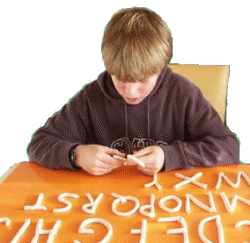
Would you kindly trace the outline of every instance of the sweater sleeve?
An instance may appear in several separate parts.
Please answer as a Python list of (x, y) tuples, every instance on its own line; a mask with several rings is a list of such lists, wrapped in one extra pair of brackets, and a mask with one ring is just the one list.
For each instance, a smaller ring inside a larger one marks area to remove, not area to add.
[[(47, 121), (44, 126), (39, 128), (33, 135), (29, 144), (27, 148), (27, 153), (29, 157), (30, 161), (34, 161), (38, 163), (51, 169), (58, 169), (62, 168), (76, 170), (78, 169), (70, 163), (69, 152), (73, 146), (84, 144), (86, 140), (86, 127), (84, 124), (84, 119), (80, 115), (73, 102), (71, 101), (63, 106), (61, 110), (57, 112), (51, 117)], [(84, 114), (85, 111), (84, 104), (82, 108)]]
[(184, 111), (179, 121), (183, 124), (184, 136), (185, 140), (177, 140), (173, 141), (167, 146), (161, 145), (164, 151), (165, 157), (165, 162), (163, 170), (167, 171), (175, 169), (186, 169), (203, 166), (206, 167), (223, 165), (238, 164), (240, 163), (239, 158), (239, 142), (237, 138), (223, 123), (219, 115), (207, 100), (203, 96), (200, 90), (195, 86), (194, 86), (190, 96), (182, 103), (184, 106)]

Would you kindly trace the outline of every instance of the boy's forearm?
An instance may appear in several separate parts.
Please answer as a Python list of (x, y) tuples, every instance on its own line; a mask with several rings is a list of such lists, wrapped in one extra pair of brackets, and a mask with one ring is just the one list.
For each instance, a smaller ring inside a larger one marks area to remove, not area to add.
[(62, 168), (75, 169), (71, 164), (69, 158), (69, 152), (72, 147), (78, 143), (73, 143), (54, 138), (37, 134), (32, 139), (27, 149), (27, 151), (30, 161), (34, 161), (37, 162), (42, 165), (51, 169), (58, 169)]
[(53, 169), (58, 169), (63, 168), (75, 170), (78, 169), (71, 164), (70, 159), (69, 152), (73, 146), (85, 143), (87, 134), (83, 123), (80, 127), (81, 121), (80, 116), (72, 103), (67, 103), (69, 104), (64, 105), (61, 110), (57, 112), (51, 117), (47, 121), (44, 126), (39, 128), (33, 135), (30, 144), (28, 145), (27, 152), (31, 161), (35, 161), (46, 167)]
[(190, 142), (176, 141), (169, 146), (161, 145), (164, 151), (165, 157), (165, 164), (163, 170), (167, 171), (175, 169), (187, 169), (196, 167), (207, 166), (205, 167), (223, 165), (238, 164), (240, 163), (239, 156), (239, 143), (236, 137), (233, 134), (230, 136), (218, 138), (214, 137), (208, 137), (202, 140), (194, 142)]

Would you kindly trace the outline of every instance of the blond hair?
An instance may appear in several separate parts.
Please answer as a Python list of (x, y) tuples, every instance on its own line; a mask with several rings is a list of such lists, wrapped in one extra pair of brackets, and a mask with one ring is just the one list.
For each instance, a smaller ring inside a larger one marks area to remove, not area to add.
[(170, 61), (172, 57), (172, 38), (170, 30), (160, 16), (147, 8), (134, 7), (132, 8), (122, 9), (114, 14), (106, 26), (104, 32), (102, 43), (102, 57), (106, 68), (110, 75), (115, 75), (119, 80), (131, 82), (145, 78), (154, 74), (160, 74), (162, 70)]

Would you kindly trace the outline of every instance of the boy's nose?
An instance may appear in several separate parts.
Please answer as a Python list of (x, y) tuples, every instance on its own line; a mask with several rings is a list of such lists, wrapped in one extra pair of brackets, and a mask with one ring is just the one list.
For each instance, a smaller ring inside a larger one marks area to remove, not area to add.
[(127, 83), (125, 88), (125, 92), (128, 97), (131, 98), (137, 98), (139, 93), (139, 88), (137, 83)]

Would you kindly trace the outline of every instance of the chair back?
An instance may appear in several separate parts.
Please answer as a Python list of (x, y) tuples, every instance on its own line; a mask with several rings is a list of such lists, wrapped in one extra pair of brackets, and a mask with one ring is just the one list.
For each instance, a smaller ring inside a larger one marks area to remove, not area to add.
[(169, 64), (169, 66), (174, 72), (179, 74), (185, 77), (200, 88), (204, 96), (216, 110), (220, 116), (225, 125), (226, 123), (226, 117), (227, 95), (228, 81), (229, 77), (230, 65), (205, 65), (183, 64)]

